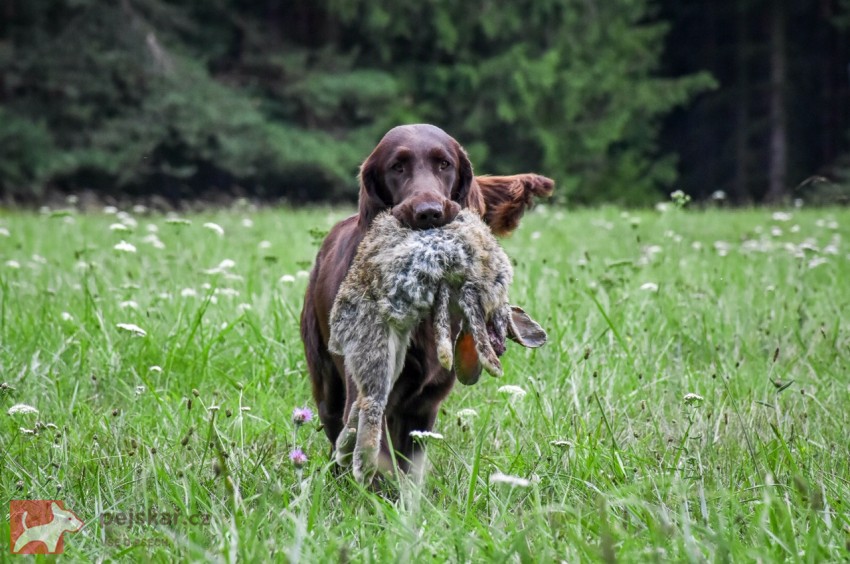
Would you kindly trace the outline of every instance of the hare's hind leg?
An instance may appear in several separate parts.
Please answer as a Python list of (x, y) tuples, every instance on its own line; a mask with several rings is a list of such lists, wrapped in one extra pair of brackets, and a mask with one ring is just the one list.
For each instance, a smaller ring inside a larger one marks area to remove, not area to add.
[(487, 372), (496, 377), (501, 377), (503, 373), (501, 364), (491, 344), (486, 325), (486, 321), (478, 293), (472, 285), (466, 284), (461, 288), (459, 302), (472, 334), (481, 364)]
[(409, 334), (401, 334), (394, 329), (383, 326), (381, 329), (386, 331), (384, 340), (371, 342), (380, 344), (360, 352), (362, 372), (357, 374), (358, 396), (356, 404), (359, 411), (356, 438), (353, 454), (353, 474), (360, 483), (370, 483), (378, 470), (378, 463), (385, 411), (390, 391), (401, 370), (408, 343)]
[(345, 467), (351, 466), (352, 456), (355, 446), (359, 421), (359, 410), (358, 403), (356, 400), (352, 406), (346, 423), (337, 438), (335, 445), (335, 459), (338, 465)]

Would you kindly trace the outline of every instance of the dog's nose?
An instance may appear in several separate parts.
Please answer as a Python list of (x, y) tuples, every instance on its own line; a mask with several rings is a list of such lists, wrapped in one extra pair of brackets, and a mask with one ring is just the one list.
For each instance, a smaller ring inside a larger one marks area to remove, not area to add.
[(436, 202), (424, 202), (416, 205), (414, 209), (414, 223), (416, 228), (423, 229), (434, 227), (440, 227), (446, 223), (445, 216), (442, 205)]

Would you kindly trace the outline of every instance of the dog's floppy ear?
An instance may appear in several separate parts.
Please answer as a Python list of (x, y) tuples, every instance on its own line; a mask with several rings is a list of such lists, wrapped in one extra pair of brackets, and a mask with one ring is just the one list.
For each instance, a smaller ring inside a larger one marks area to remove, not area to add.
[(475, 342), (471, 333), (463, 331), (460, 332), (455, 343), (454, 356), (454, 369), (458, 381), (465, 385), (473, 385), (478, 381), (482, 372), (482, 365), (478, 356)]
[(464, 148), (454, 140), (455, 150), (458, 162), (457, 170), (458, 175), (453, 188), (451, 199), (456, 202), (460, 203), (462, 207), (476, 212), (480, 214), (484, 214), (484, 200), (480, 189), (475, 180), (472, 164)]
[(511, 310), (510, 321), (508, 325), (508, 337), (517, 343), (528, 348), (536, 348), (542, 346), (547, 340), (547, 335), (540, 325), (529, 316), (523, 309), (516, 306), (511, 306)]
[(368, 228), (374, 218), (381, 212), (392, 207), (392, 196), (384, 183), (382, 172), (379, 168), (381, 146), (380, 143), (361, 166), (359, 177), (360, 190), (359, 195), (359, 217), (358, 222), (361, 227)]

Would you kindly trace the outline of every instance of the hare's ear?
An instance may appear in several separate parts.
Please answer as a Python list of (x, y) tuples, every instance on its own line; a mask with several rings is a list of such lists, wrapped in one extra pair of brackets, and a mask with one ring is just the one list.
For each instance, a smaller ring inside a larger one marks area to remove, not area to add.
[(458, 336), (455, 343), (454, 356), (454, 368), (458, 381), (465, 385), (473, 385), (478, 381), (482, 372), (482, 365), (478, 356), (475, 341), (471, 333), (463, 331)]
[(536, 348), (542, 346), (547, 341), (547, 335), (540, 325), (529, 316), (522, 308), (515, 306), (511, 306), (511, 310), (510, 321), (508, 325), (508, 337), (522, 346), (529, 348)]

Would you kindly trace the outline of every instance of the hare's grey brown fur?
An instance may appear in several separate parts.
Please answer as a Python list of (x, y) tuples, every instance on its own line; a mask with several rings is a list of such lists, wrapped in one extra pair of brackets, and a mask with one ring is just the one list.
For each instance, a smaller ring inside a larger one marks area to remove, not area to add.
[(375, 474), (384, 413), (388, 396), (401, 371), (412, 330), (431, 315), (433, 320), (440, 363), (447, 369), (451, 369), (453, 357), (451, 337), (450, 308), (461, 313), (482, 365), (491, 374), (498, 376), (503, 372), (493, 343), (502, 349), (506, 336), (518, 332), (512, 325), (512, 309), (508, 302), (508, 290), (513, 274), (510, 261), (485, 223), (473, 212), (461, 211), (453, 222), (439, 229), (415, 230), (403, 227), (389, 212), (378, 216), (358, 248), (353, 263), (338, 292), (330, 317), (329, 351), (344, 357), (346, 367), (357, 387), (357, 397), (345, 425), (336, 442), (336, 460), (343, 465), (351, 463), (352, 452), (355, 478), (367, 482)]

